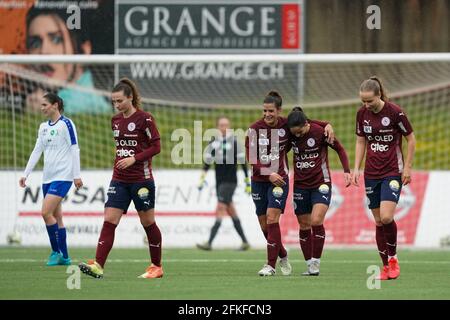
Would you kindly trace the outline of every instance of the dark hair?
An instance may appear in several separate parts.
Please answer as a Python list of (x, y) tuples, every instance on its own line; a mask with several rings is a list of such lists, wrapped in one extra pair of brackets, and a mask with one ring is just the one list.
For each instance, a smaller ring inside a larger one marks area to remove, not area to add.
[(386, 96), (386, 91), (382, 82), (377, 76), (372, 76), (368, 79), (363, 81), (360, 87), (360, 91), (363, 92), (370, 91), (374, 92), (375, 95), (380, 95), (381, 99), (382, 100), (386, 102), (388, 99), (387, 94)]
[(118, 92), (123, 91), (124, 93), (127, 97), (131, 96), (133, 97), (132, 102), (133, 106), (137, 109), (139, 110), (141, 107), (141, 98), (136, 86), (134, 82), (127, 78), (121, 78), (117, 84), (113, 87), (112, 92)]
[(282, 105), (282, 98), (280, 94), (277, 91), (273, 90), (269, 92), (264, 99), (263, 103), (266, 104), (274, 104), (277, 109), (280, 109)]
[(287, 118), (287, 122), (288, 128), (299, 127), (304, 127), (307, 122), (307, 118), (301, 107), (297, 106), (292, 109)]
[(62, 99), (56, 94), (54, 93), (48, 92), (44, 94), (43, 98), (45, 98), (49, 103), (53, 104), (57, 103), (59, 112), (62, 113), (64, 112), (64, 104)]
[[(71, 42), (74, 49), (74, 54), (82, 54), (82, 44), (89, 40), (89, 32), (88, 23), (84, 23), (82, 28), (78, 29), (76, 28), (70, 29), (66, 27), (66, 22), (69, 15), (66, 10), (56, 9), (42, 9), (34, 6), (27, 12), (26, 21), (26, 38), (28, 41), (28, 32), (32, 21), (39, 16), (45, 15), (59, 18), (63, 23), (69, 33)], [(29, 44), (27, 40), (26, 47), (29, 48)], [(83, 16), (81, 21), (87, 21), (84, 18)]]

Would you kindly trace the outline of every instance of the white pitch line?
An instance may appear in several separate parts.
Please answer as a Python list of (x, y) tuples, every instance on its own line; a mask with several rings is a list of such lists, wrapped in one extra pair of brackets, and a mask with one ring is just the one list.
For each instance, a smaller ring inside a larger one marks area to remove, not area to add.
[[(189, 263), (234, 263), (232, 262), (243, 263), (264, 262), (264, 258), (260, 259), (163, 259), (163, 263), (178, 263), (182, 262)], [(371, 264), (379, 262), (374, 260), (329, 260), (323, 259), (321, 264)], [(450, 264), (450, 260), (424, 261), (399, 260), (400, 264)], [(45, 262), (48, 260), (42, 259), (0, 259), (0, 263), (28, 263)], [(107, 259), (108, 263), (144, 263), (149, 262), (149, 259)], [(304, 262), (304, 260), (295, 259), (291, 259), (290, 262), (299, 263)], [(74, 259), (73, 261), (74, 263), (81, 262), (81, 260)]]

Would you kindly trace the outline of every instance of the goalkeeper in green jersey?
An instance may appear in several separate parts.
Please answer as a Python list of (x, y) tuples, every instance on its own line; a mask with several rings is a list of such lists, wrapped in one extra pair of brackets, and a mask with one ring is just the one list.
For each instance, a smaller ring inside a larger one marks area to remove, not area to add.
[(211, 229), (209, 240), (202, 244), (197, 244), (198, 248), (204, 250), (211, 250), (212, 243), (222, 223), (222, 219), (228, 215), (232, 220), (235, 228), (242, 240), (242, 244), (239, 250), (246, 250), (250, 247), (244, 233), (243, 229), (232, 200), (233, 195), (237, 185), (237, 172), (238, 164), (241, 164), (245, 175), (246, 193), (251, 194), (250, 180), (248, 174), (244, 148), (239, 144), (235, 135), (230, 134), (230, 120), (226, 117), (219, 117), (217, 120), (217, 129), (220, 131), (221, 135), (212, 139), (205, 152), (204, 166), (199, 185), (199, 191), (206, 185), (205, 179), (206, 173), (213, 162), (215, 166), (216, 186), (216, 192), (218, 200), (216, 211), (216, 219), (214, 224)]

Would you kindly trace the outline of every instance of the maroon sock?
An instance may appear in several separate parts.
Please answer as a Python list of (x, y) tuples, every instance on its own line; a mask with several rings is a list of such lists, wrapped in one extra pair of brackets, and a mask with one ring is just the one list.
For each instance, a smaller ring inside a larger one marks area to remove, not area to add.
[[(285, 248), (281, 242), (280, 243), (280, 250), (278, 256), (278, 257), (283, 258), (287, 256), (287, 252)], [(267, 241), (268, 236), (268, 232), (267, 231), (263, 231), (264, 236)]]
[(161, 233), (156, 223), (154, 223), (146, 227), (144, 227), (144, 229), (147, 235), (151, 260), (152, 263), (157, 266), (161, 266), (161, 260), (162, 240)]
[(386, 241), (387, 248), (387, 252), (389, 256), (393, 256), (396, 255), (397, 237), (397, 226), (394, 220), (391, 223), (387, 224), (383, 224), (383, 228)]
[(312, 256), (312, 244), (311, 229), (304, 230), (300, 229), (299, 234), (299, 241), (302, 252), (305, 259), (305, 261), (310, 260)]
[(380, 257), (381, 257), (384, 266), (388, 266), (388, 258), (386, 245), (386, 241), (384, 233), (384, 229), (383, 226), (376, 226), (376, 241)]
[(281, 234), (280, 230), (279, 223), (276, 223), (272, 224), (268, 224), (267, 227), (268, 236), (267, 239), (267, 248), (268, 264), (275, 268), (277, 258), (280, 250), (281, 238)]
[(323, 249), (325, 241), (325, 229), (323, 225), (324, 224), (316, 226), (312, 226), (312, 234), (313, 240), (312, 257), (315, 258), (319, 259), (321, 256)]
[(111, 223), (106, 221), (104, 222), (98, 242), (96, 253), (96, 262), (99, 263), (102, 268), (104, 267), (106, 260), (114, 242), (115, 232), (117, 225)]

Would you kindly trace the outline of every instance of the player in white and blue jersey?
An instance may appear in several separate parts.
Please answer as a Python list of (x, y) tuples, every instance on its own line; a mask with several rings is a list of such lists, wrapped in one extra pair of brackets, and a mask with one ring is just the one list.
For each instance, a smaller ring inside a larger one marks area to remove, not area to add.
[(20, 187), (26, 187), (25, 181), (41, 157), (42, 151), (44, 154), (44, 161), (42, 189), (44, 198), (42, 208), (42, 214), (48, 233), (52, 250), (47, 263), (48, 266), (65, 265), (71, 265), (71, 260), (68, 254), (66, 239), (66, 230), (63, 224), (61, 202), (68, 192), (71, 186), (73, 181), (77, 189), (81, 188), (83, 184), (80, 176), (80, 161), (78, 141), (75, 125), (71, 120), (62, 115), (64, 108), (62, 99), (54, 93), (46, 93), (43, 97), (41, 104), (41, 109), (43, 113), (49, 120), (40, 125), (36, 142), (33, 152), (31, 154), (25, 170), (19, 181)]

